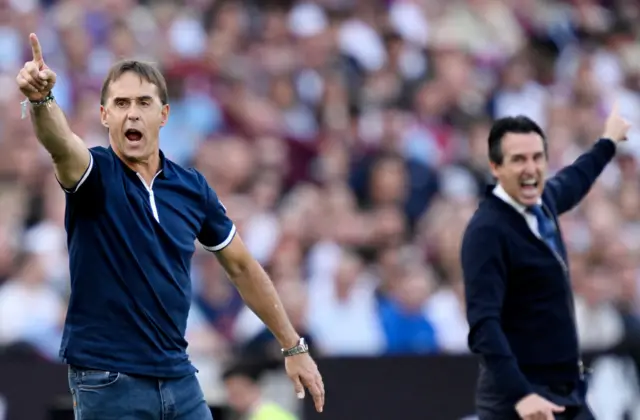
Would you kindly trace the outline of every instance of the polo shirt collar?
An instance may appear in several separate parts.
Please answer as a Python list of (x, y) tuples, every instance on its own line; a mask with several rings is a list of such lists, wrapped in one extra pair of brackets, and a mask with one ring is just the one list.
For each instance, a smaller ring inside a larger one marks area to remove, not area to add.
[[(158, 175), (159, 178), (166, 178), (170, 177), (171, 173), (171, 168), (169, 163), (162, 150), (159, 150), (160, 158), (160, 172)], [(135, 174), (135, 172), (124, 163), (114, 151), (110, 145), (108, 149), (118, 160), (126, 171)]]

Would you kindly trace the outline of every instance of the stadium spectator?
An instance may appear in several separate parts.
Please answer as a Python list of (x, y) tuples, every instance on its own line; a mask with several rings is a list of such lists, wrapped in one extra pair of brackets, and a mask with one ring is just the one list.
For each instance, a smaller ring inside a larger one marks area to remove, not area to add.
[(296, 420), (297, 417), (276, 403), (266, 399), (259, 385), (259, 381), (262, 373), (261, 369), (257, 367), (249, 365), (248, 366), (238, 365), (230, 368), (225, 371), (222, 376), (225, 386), (227, 392), (227, 396), (230, 406), (238, 416), (237, 420)]

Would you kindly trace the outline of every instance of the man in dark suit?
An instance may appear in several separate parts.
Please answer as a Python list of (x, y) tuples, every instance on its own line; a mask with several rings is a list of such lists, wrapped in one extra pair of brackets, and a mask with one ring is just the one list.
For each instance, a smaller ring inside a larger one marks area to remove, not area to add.
[(566, 251), (558, 225), (558, 216), (577, 205), (615, 154), (616, 144), (625, 139), (630, 126), (614, 109), (607, 119), (603, 136), (591, 149), (546, 182), (547, 144), (544, 133), (536, 123), (523, 116), (503, 118), (495, 122), (489, 136), (489, 156), (492, 172), (498, 182), (496, 186), (491, 186), (466, 228), (461, 249), (461, 262), (463, 267), (468, 320), (470, 328), (468, 341), (471, 351), (480, 356), (480, 371), (476, 398), (477, 414), (481, 420), (533, 419), (594, 419), (585, 401), (586, 389), (585, 370), (580, 357)]

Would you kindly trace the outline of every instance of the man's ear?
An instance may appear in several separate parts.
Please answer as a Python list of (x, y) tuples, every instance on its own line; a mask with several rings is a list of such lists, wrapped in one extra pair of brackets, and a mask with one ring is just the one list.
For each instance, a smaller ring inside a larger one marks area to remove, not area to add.
[(105, 108), (101, 104), (100, 108), (100, 112), (101, 124), (106, 128), (108, 128), (107, 117), (107, 112)]
[(500, 165), (490, 161), (489, 163), (491, 172), (494, 178), (498, 178), (499, 168), (502, 166)]
[(170, 107), (168, 104), (164, 104), (162, 108), (161, 124), (161, 127), (165, 126), (168, 120), (170, 111)]

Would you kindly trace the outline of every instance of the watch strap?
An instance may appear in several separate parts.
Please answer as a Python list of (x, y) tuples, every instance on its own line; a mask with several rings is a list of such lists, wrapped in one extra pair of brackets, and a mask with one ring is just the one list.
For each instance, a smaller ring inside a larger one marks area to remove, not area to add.
[(288, 349), (282, 349), (282, 353), (284, 357), (288, 357), (309, 352), (309, 347), (304, 338), (300, 338), (297, 345)]

